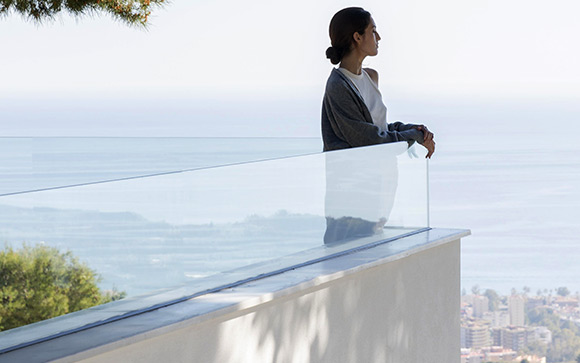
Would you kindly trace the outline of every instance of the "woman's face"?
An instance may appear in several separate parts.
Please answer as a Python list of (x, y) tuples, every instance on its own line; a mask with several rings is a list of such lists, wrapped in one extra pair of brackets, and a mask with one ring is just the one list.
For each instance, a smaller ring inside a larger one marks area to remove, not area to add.
[(378, 43), (381, 38), (376, 30), (376, 26), (374, 21), (371, 16), (369, 24), (365, 30), (364, 34), (362, 35), (362, 39), (359, 45), (359, 49), (366, 55), (370, 56), (374, 56), (378, 54)]

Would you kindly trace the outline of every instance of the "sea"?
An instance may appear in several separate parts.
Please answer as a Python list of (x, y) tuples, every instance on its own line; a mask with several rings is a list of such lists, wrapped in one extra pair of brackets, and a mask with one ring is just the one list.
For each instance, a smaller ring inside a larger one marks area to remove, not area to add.
[[(393, 100), (390, 120), (424, 120), (435, 134), (437, 145), (436, 152), (429, 162), (429, 214), (431, 227), (470, 229), (472, 234), (461, 241), (461, 286), (469, 292), (474, 286), (493, 289), (503, 294), (529, 287), (532, 292), (553, 290), (564, 285), (572, 292), (580, 291), (580, 187), (580, 145), (576, 126), (580, 120), (580, 110), (575, 100), (556, 101), (520, 100), (491, 100), (474, 97), (460, 102), (445, 100)], [(31, 132), (32, 138), (21, 128), (13, 132), (6, 132), (11, 127), (3, 127), (6, 137), (0, 137), (0, 195), (66, 185), (77, 185), (93, 181), (120, 180), (140, 176), (303, 155), (321, 153), (322, 145), (319, 136), (313, 133), (310, 124), (305, 135), (261, 134), (257, 137), (248, 137), (269, 117), (276, 117), (269, 114), (246, 121), (244, 137), (194, 137), (186, 132), (180, 137), (179, 133), (160, 132), (164, 137), (149, 136), (127, 137), (128, 126), (116, 137), (82, 136), (82, 131), (69, 132), (73, 122), (51, 125), (50, 138)], [(82, 255), (90, 266), (90, 258), (106, 252), (96, 246)], [(29, 160), (32, 150), (36, 171), (33, 176), (23, 167)], [(314, 123), (318, 123), (318, 100), (313, 100), (317, 111), (311, 115)], [(309, 106), (300, 106), (300, 120), (304, 117)], [(144, 269), (141, 278), (146, 280), (149, 272)], [(15, 117), (15, 113), (4, 112), (4, 116)], [(229, 121), (219, 120), (222, 128)], [(285, 115), (285, 122), (290, 122), (291, 116)], [(264, 248), (263, 241), (255, 248)], [(204, 115), (196, 114), (196, 118), (203, 119)]]

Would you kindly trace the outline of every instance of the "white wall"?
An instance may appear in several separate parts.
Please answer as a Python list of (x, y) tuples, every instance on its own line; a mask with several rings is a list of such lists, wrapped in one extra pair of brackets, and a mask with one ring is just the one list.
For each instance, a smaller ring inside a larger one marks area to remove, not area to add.
[(84, 362), (269, 362), (389, 362), (393, 363), (416, 362), (451, 363), (460, 361), (459, 303), (460, 299), (460, 242), (456, 240), (376, 266), (270, 300), (264, 303), (224, 314), (216, 314), (210, 319), (192, 324), (180, 324), (178, 329), (166, 331), (162, 334), (146, 334), (132, 339), (131, 343), (120, 347), (118, 343), (113, 350), (88, 358)]

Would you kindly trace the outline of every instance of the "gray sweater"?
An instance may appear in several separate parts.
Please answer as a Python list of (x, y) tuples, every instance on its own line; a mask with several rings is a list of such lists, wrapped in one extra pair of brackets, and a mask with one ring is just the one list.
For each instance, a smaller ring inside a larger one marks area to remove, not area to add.
[(410, 145), (415, 141), (423, 143), (423, 132), (415, 129), (413, 124), (405, 124), (398, 122), (388, 124), (388, 131), (382, 131), (374, 124), (369, 111), (357, 89), (348, 78), (337, 69), (333, 69), (328, 79), (323, 100), (321, 125), (323, 142), (325, 151), (400, 141), (407, 141)]

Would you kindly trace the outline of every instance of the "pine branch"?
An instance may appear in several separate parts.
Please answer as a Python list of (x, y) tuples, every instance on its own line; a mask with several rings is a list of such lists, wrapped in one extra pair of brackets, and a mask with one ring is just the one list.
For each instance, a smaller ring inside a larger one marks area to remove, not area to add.
[(151, 10), (155, 6), (159, 7), (168, 2), (164, 0), (0, 0), (0, 15), (7, 15), (14, 11), (27, 19), (37, 23), (41, 23), (47, 20), (52, 20), (59, 13), (64, 10), (77, 17), (99, 13), (108, 13), (114, 18), (132, 26), (141, 26), (146, 27)]

